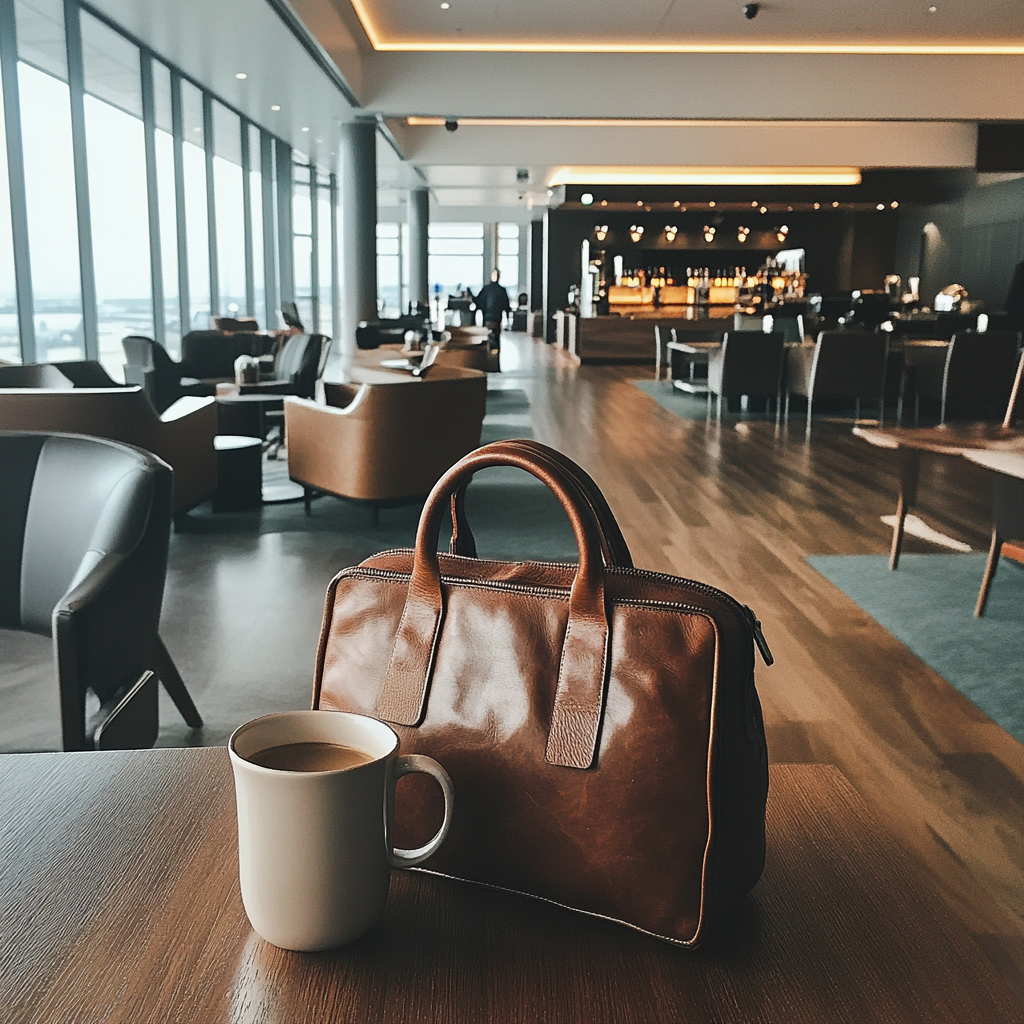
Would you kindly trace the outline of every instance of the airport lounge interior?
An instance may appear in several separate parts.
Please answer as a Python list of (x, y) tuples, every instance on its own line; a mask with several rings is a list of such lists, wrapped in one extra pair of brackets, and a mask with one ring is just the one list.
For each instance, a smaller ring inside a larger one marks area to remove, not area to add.
[(612, 0), (0, 0), (0, 1002), (6, 1022), (454, 1022), (1024, 1022), (1024, 19), (1018, 3)]

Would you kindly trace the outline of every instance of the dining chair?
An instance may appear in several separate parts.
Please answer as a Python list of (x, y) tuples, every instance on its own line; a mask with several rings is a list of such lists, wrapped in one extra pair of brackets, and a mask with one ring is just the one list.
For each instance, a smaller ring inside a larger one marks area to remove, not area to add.
[(1010, 331), (991, 331), (986, 333), (960, 332), (954, 334), (947, 349), (941, 390), (940, 425), (948, 420), (985, 420), (1001, 418), (1008, 402), (1018, 361), (1017, 333)]
[[(59, 695), (62, 742), (65, 751), (153, 746), (158, 730), (157, 679), (162, 682), (189, 726), (199, 728), (203, 722), (158, 632), (168, 556), (173, 475), (169, 465), (140, 448), (95, 437), (57, 433), (0, 431), (0, 574), (0, 627), (52, 636)], [(87, 716), (89, 693), (97, 698), (100, 710)]]
[(859, 419), (862, 399), (878, 403), (878, 424), (883, 425), (885, 401), (884, 390), (888, 343), (884, 336), (861, 331), (822, 331), (813, 348), (805, 346), (791, 348), (787, 359), (784, 419), (788, 423), (790, 398), (793, 394), (807, 398), (807, 406), (805, 435), (810, 436), (815, 401), (834, 399), (855, 400), (855, 416)]
[(707, 414), (711, 415), (712, 394), (717, 398), (717, 419), (721, 420), (724, 399), (746, 395), (775, 400), (776, 424), (781, 418), (781, 384), (784, 361), (785, 339), (782, 333), (767, 334), (757, 331), (732, 331), (725, 334), (720, 349), (709, 354), (708, 371)]

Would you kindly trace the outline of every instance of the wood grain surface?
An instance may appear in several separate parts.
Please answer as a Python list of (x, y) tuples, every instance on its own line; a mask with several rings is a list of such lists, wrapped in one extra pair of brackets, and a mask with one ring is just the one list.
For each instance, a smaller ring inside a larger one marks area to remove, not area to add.
[(627, 929), (536, 901), (420, 873), (395, 872), (386, 914), (368, 936), (340, 950), (313, 955), (280, 951), (257, 938), (248, 926), (238, 892), (235, 816), (230, 768), (224, 748), (4, 756), (0, 760), (4, 800), (2, 831), (2, 1010), (6, 1022), (181, 1021), (284, 1022), (317, 1021), (827, 1021), (1021, 1021), (1024, 1008), (837, 770), (825, 765), (778, 765), (772, 768), (767, 870), (753, 894), (705, 948), (691, 954)]

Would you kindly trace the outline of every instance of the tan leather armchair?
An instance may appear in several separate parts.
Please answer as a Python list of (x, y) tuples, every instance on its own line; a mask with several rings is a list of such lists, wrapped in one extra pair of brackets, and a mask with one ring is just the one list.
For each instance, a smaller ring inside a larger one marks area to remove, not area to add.
[(0, 430), (25, 430), (84, 434), (133, 444), (158, 456), (174, 469), (173, 511), (177, 513), (192, 507), (210, 496), (217, 488), (217, 466), (213, 440), (217, 432), (217, 416), (215, 400), (209, 397), (184, 396), (158, 416), (140, 387), (82, 388), (70, 390), (33, 389), (0, 389)]
[(477, 370), (435, 364), (422, 380), (409, 375), (355, 367), (351, 384), (325, 384), (327, 405), (292, 397), (285, 398), (285, 418), (290, 478), (305, 487), (308, 511), (311, 491), (322, 491), (375, 506), (396, 505), (423, 497), (452, 464), (479, 445), (487, 391), (486, 375)]

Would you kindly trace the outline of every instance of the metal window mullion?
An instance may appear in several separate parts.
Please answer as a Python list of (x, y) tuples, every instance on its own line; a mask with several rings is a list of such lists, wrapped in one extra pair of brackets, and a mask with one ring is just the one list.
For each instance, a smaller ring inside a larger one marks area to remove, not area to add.
[(23, 363), (35, 362), (36, 356), (33, 296), (31, 278), (26, 190), (20, 109), (20, 93), (18, 79), (16, 26), (13, 0), (0, 0), (0, 69), (2, 77), (10, 208), (11, 212), (15, 283), (21, 357)]
[(216, 217), (215, 183), (214, 176), (214, 134), (212, 96), (204, 90), (202, 94), (203, 116), (203, 134), (205, 158), (208, 250), (209, 267), (210, 317), (220, 316), (220, 296)]
[(340, 328), (340, 291), (339, 282), (340, 278), (339, 255), (338, 219), (338, 201), (339, 195), (336, 174), (331, 173), (329, 177), (330, 211), (331, 265), (332, 334), (337, 338)]
[(311, 241), (310, 271), (311, 289), (312, 329), (314, 333), (320, 333), (319, 268), (319, 187), (316, 167), (311, 163), (309, 169), (309, 186), (311, 225), (310, 237)]
[(64, 0), (65, 33), (68, 75), (79, 252), (81, 295), (85, 359), (99, 360), (97, 301), (92, 241), (91, 214), (89, 196), (87, 149), (84, 104), (84, 73), (80, 13), (76, 0)]
[(293, 178), (292, 167), (292, 147), (277, 138), (275, 147), (279, 281), (279, 293), (281, 301), (295, 301), (293, 258), (294, 251), (292, 207)]
[(152, 55), (147, 50), (140, 50), (140, 70), (141, 76), (147, 186), (147, 198), (154, 335), (156, 342), (162, 346), (166, 345), (161, 234), (155, 137), (156, 127), (155, 98)]
[(264, 283), (265, 302), (267, 321), (265, 328), (272, 331), (277, 324), (276, 314), (277, 306), (277, 279), (275, 213), (274, 166), (273, 150), (274, 140), (270, 134), (261, 129), (260, 138), (262, 223), (263, 227)]
[(183, 119), (181, 77), (176, 71), (171, 70), (171, 94), (174, 182), (177, 246), (177, 261), (180, 331), (182, 338), (191, 327), (191, 310), (187, 230), (187, 215), (184, 178)]
[(250, 122), (243, 117), (239, 119), (240, 127), (243, 215), (243, 243), (244, 247), (246, 316), (255, 316), (255, 287), (252, 218), (251, 183)]

